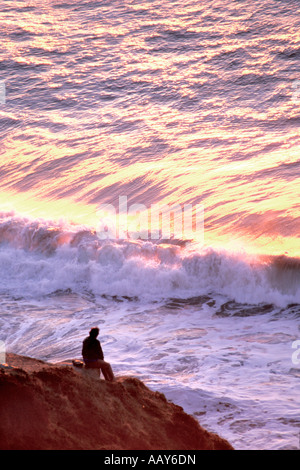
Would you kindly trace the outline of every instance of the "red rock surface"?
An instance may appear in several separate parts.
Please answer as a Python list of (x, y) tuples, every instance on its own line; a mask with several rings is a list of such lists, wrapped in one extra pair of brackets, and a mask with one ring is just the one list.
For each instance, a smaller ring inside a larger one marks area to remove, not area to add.
[(55, 365), (29, 358), (7, 353), (7, 361), (13, 368), (0, 368), (0, 449), (44, 449), (56, 449), (155, 450), (203, 450), (232, 449), (231, 445), (217, 435), (204, 430), (195, 419), (184, 412), (181, 407), (167, 401), (163, 394), (149, 390), (139, 379), (127, 377), (117, 377), (115, 382), (108, 382), (81, 374), (69, 365)]

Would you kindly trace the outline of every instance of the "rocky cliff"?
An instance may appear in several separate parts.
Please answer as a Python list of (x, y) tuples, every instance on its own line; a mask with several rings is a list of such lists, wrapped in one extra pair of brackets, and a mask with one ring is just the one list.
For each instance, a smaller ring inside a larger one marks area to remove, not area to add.
[(7, 366), (0, 366), (0, 449), (59, 449), (160, 450), (232, 449), (231, 445), (217, 435), (204, 430), (193, 417), (186, 414), (181, 407), (167, 401), (163, 394), (149, 390), (140, 380), (130, 377), (117, 377), (115, 382), (106, 382), (79, 372), (70, 364), (50, 364), (34, 359), (7, 353)]

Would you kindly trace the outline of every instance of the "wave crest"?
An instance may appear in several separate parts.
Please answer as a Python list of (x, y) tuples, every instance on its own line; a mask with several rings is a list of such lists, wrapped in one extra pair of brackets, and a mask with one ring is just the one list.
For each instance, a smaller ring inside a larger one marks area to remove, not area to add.
[(187, 298), (193, 296), (209, 294), (220, 294), (239, 302), (251, 304), (270, 303), (281, 306), (285, 306), (291, 303), (300, 303), (300, 260), (283, 257), (256, 257), (243, 252), (231, 252), (210, 247), (189, 245), (185, 246), (172, 240), (167, 241), (117, 240), (100, 240), (93, 228), (66, 224), (63, 220), (56, 223), (44, 220), (23, 218), (11, 213), (1, 213), (0, 218), (0, 263), (2, 274), (1, 291), (17, 295), (47, 295), (54, 292), (68, 289), (77, 292), (89, 291), (96, 295), (135, 297), (156, 300), (164, 298)]

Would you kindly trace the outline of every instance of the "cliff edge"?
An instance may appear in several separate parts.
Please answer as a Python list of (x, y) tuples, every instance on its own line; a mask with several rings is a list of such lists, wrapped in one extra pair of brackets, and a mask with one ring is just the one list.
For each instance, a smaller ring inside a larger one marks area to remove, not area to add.
[(167, 401), (164, 395), (150, 390), (139, 379), (128, 377), (117, 377), (115, 382), (108, 382), (94, 378), (78, 372), (70, 364), (51, 364), (35, 359), (7, 353), (7, 366), (0, 366), (0, 449), (33, 450), (37, 449), (48, 450), (97, 450), (101, 449), (110, 450), (231, 450), (232, 446), (224, 439), (203, 429), (193, 417), (185, 413), (181, 407)]

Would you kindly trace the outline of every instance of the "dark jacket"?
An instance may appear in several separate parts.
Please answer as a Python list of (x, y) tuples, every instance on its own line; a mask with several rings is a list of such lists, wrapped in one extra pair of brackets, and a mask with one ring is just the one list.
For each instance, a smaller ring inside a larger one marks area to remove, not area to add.
[(103, 360), (104, 356), (100, 342), (96, 338), (92, 338), (89, 336), (83, 341), (82, 352), (82, 356), (85, 363), (91, 362), (95, 361), (99, 359)]

